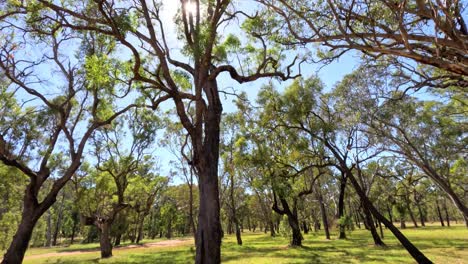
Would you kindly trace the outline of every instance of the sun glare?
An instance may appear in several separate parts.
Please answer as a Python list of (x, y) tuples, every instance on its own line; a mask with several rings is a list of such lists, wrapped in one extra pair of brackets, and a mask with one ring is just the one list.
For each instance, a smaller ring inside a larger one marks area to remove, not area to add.
[(196, 14), (197, 10), (197, 6), (195, 1), (187, 1), (185, 4), (185, 8), (186, 12), (188, 15), (192, 15)]

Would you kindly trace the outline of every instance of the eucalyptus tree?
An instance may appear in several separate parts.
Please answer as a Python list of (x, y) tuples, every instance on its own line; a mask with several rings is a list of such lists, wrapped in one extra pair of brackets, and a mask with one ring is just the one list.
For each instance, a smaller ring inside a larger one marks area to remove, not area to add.
[[(330, 0), (324, 1), (257, 0), (277, 15), (278, 21), (276, 31), (283, 32), (284, 38), (283, 42), (302, 45), (310, 43), (320, 44), (317, 54), (319, 58), (329, 60), (337, 58), (351, 50), (360, 51), (364, 56), (373, 60), (379, 60), (383, 58), (398, 68), (395, 74), (417, 82), (416, 89), (427, 85), (444, 88), (451, 86), (467, 87), (468, 65), (468, 31), (465, 19), (467, 2), (463, 0), (450, 1), (424, 0), (417, 0), (398, 2), (388, 0), (368, 1), (334, 1)], [(418, 64), (427, 67), (416, 67), (414, 63)]]
[[(368, 211), (388, 228), (415, 259), (420, 263), (432, 263), (428, 258), (418, 249), (389, 221), (375, 207), (364, 191), (355, 174), (360, 172), (359, 165), (377, 156), (380, 150), (372, 147), (376, 139), (360, 132), (361, 112), (343, 111), (339, 108), (349, 104), (342, 104), (340, 100), (349, 98), (351, 94), (340, 93), (343, 97), (339, 97), (332, 95), (321, 95), (322, 84), (315, 78), (307, 80), (298, 80), (293, 83), (286, 93), (290, 95), (289, 100), (284, 101), (288, 103), (278, 113), (277, 120), (282, 121), (282, 126), (305, 133), (313, 140), (321, 143), (327, 154), (332, 156), (337, 168), (345, 173), (363, 204), (363, 209)], [(353, 79), (348, 76), (338, 87), (351, 87), (355, 83), (359, 83), (360, 79)], [(366, 111), (372, 110), (374, 103), (364, 97), (361, 103), (368, 103)], [(373, 231), (373, 237), (377, 243), (378, 234)], [(368, 90), (373, 87), (369, 84)]]
[(466, 135), (464, 135), (462, 121), (456, 115), (460, 110), (444, 103), (435, 101), (423, 101), (407, 96), (398, 100), (391, 100), (367, 118), (368, 132), (381, 138), (387, 150), (402, 156), (415, 165), (442, 190), (447, 194), (463, 216), (468, 226), (468, 209), (464, 197), (465, 189), (464, 185), (465, 179), (458, 174), (455, 169), (457, 161), (462, 160), (466, 149)]
[[(287, 216), (289, 224), (292, 230), (292, 236), (291, 245), (296, 246), (300, 246), (302, 242), (302, 236), (300, 232), (300, 223), (298, 217), (298, 206), (300, 202), (305, 196), (317, 191), (315, 186), (318, 178), (325, 174), (331, 174), (326, 168), (331, 165), (324, 157), (323, 147), (315, 141), (310, 141), (306, 133), (299, 132), (285, 128), (279, 118), (275, 116), (282, 111), (282, 107), (293, 95), (288, 94), (283, 97), (271, 86), (265, 86), (260, 93), (257, 101), (261, 109), (258, 113), (258, 118), (257, 125), (264, 131), (261, 140), (257, 138), (256, 142), (258, 148), (263, 149), (262, 155), (256, 155), (261, 162), (269, 164), (268, 173), (269, 180), (273, 193), (273, 205), (272, 209), (278, 214)], [(319, 200), (322, 201), (322, 197), (319, 193)], [(322, 212), (326, 212), (322, 207)], [(300, 104), (296, 107), (301, 108)]]
[[(154, 141), (159, 124), (159, 120), (151, 110), (137, 109), (129, 112), (121, 122), (116, 122), (112, 125), (101, 129), (93, 137), (94, 152), (93, 153), (97, 160), (95, 170), (85, 185), (86, 193), (80, 198), (83, 211), (86, 217), (86, 223), (95, 225), (98, 229), (100, 237), (101, 258), (112, 257), (112, 245), (110, 241), (110, 229), (118, 214), (124, 209), (130, 206), (129, 201), (128, 187), (130, 183), (138, 184), (140, 179), (135, 178), (152, 178), (146, 174), (152, 173), (149, 169), (153, 166), (152, 157), (148, 151)], [(156, 190), (150, 190), (151, 193), (145, 202), (151, 206), (154, 200), (154, 192), (160, 189), (155, 185)], [(139, 206), (141, 202), (134, 202), (134, 206)], [(124, 139), (126, 139), (127, 146), (123, 145)]]
[(238, 116), (235, 112), (234, 114), (227, 114), (224, 118), (225, 121), (222, 127), (222, 140), (221, 147), (222, 153), (221, 158), (222, 170), (226, 176), (225, 184), (221, 178), (221, 184), (226, 186), (227, 195), (228, 197), (224, 199), (228, 212), (228, 221), (234, 223), (237, 242), (238, 245), (242, 245), (241, 230), (241, 222), (239, 212), (242, 205), (242, 195), (245, 190), (241, 187), (242, 182), (241, 173), (238, 172), (240, 168), (236, 168), (236, 164), (241, 163), (243, 151), (245, 147), (245, 140), (239, 132), (240, 129)]
[[(83, 157), (88, 141), (97, 130), (112, 123), (118, 116), (136, 106), (118, 98), (124, 98), (131, 86), (126, 80), (123, 64), (109, 59), (95, 63), (96, 56), (88, 49), (79, 44), (81, 40), (87, 41), (89, 36), (67, 29), (59, 30), (56, 22), (64, 22), (60, 15), (41, 9), (39, 2), (29, 2), (28, 11), (19, 5), (22, 3), (9, 1), (0, 3), (1, 8), (0, 25), (2, 32), (0, 39), (0, 68), (11, 84), (1, 89), (0, 99), (7, 110), (0, 113), (0, 160), (4, 165), (16, 168), (29, 178), (23, 198), (23, 206), (20, 223), (13, 239), (1, 263), (21, 263), (31, 237), (33, 229), (38, 220), (54, 203), (60, 191), (72, 177), (83, 161)], [(111, 45), (106, 46), (107, 55), (115, 51)], [(40, 15), (48, 17), (44, 20)]]
[(136, 214), (135, 243), (140, 243), (143, 238), (144, 226), (145, 219), (150, 213), (150, 211), (155, 202), (167, 187), (168, 182), (168, 178), (162, 177), (151, 171), (151, 168), (147, 165), (154, 166), (154, 163), (147, 163), (139, 169), (139, 177), (134, 177), (129, 180), (128, 193), (129, 193), (128, 202), (130, 209)]
[[(101, 33), (113, 38), (119, 46), (130, 52), (133, 72), (133, 80), (140, 82), (150, 104), (155, 108), (163, 101), (172, 100), (180, 120), (190, 137), (193, 151), (191, 163), (199, 179), (200, 206), (196, 247), (196, 263), (219, 263), (221, 235), (219, 212), (218, 168), (220, 127), (222, 108), (218, 79), (221, 74), (226, 73), (234, 80), (240, 83), (250, 82), (262, 78), (277, 77), (284, 80), (294, 76), (291, 70), (296, 61), (294, 58), (289, 65), (279, 62), (283, 54), (282, 47), (271, 48), (268, 39), (271, 35), (270, 27), (260, 14), (252, 14), (252, 8), (247, 5), (235, 5), (229, 0), (190, 1), (182, 0), (176, 16), (177, 40), (172, 40), (173, 32), (172, 23), (163, 20), (163, 10), (170, 2), (149, 2), (142, 0), (125, 3), (109, 0), (72, 5), (44, 0), (37, 0), (39, 4), (63, 20), (58, 27), (74, 30), (84, 30)], [(226, 26), (232, 26), (238, 36), (222, 34)], [(242, 67), (233, 62), (235, 52), (243, 62)], [(194, 117), (187, 112), (190, 106), (194, 106)], [(239, 28), (235, 21), (243, 21), (243, 26)]]
[(187, 186), (189, 195), (189, 205), (188, 218), (195, 241), (196, 239), (196, 221), (195, 217), (196, 213), (196, 208), (194, 197), (194, 193), (198, 180), (190, 163), (192, 159), (192, 152), (189, 135), (184, 130), (183, 126), (179, 123), (172, 121), (172, 113), (168, 113), (168, 115), (163, 121), (166, 127), (165, 130), (165, 134), (161, 142), (164, 147), (168, 148), (171, 153), (176, 159), (176, 160), (171, 161), (172, 169), (171, 173), (180, 177), (184, 180)]

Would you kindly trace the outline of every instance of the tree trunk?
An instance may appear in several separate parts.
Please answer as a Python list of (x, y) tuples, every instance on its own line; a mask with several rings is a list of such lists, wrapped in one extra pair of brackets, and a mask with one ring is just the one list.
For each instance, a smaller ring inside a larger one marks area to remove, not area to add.
[(303, 230), (305, 234), (308, 234), (309, 232), (308, 223), (305, 221), (303, 221)]
[(141, 220), (140, 218), (139, 220), (137, 235), (136, 242), (138, 245), (143, 238), (143, 231), (144, 219), (146, 218), (147, 214), (148, 213), (143, 213), (142, 218), (141, 216)]
[(234, 222), (236, 222), (235, 227), (236, 225), (236, 235), (237, 243), (238, 245), (242, 245), (241, 233), (239, 225), (237, 222), (237, 220)]
[[(233, 232), (233, 225), (232, 221), (233, 223), (232, 219), (228, 219), (227, 224), (227, 232), (230, 236)], [(266, 232), (266, 227), (265, 229), (265, 234)]]
[(22, 218), (17, 230), (9, 247), (3, 258), (2, 264), (15, 264), (22, 263), (24, 255), (29, 243), (34, 227), (38, 219), (32, 212), (25, 207), (25, 209), (23, 209)]
[(406, 196), (406, 206), (408, 211), (410, 215), (410, 217), (412, 221), (415, 228), (419, 227), (418, 226), (416, 219), (414, 215), (410, 206), (410, 202), (408, 198)]
[(421, 226), (425, 227), (423, 226), (425, 226), (424, 215), (423, 211), (421, 207), (421, 205), (419, 202), (417, 205), (420, 218)]
[(353, 205), (354, 216), (356, 224), (357, 225), (359, 229), (361, 229), (361, 225), (359, 215), (355, 207)]
[(324, 228), (326, 239), (330, 240), (330, 235), (328, 221), (325, 205), (324, 204), (322, 195), (320, 190), (317, 187), (317, 196), (320, 207), (321, 217), (322, 215), (322, 220)]
[[(202, 264), (220, 263), (221, 259), (221, 234), (220, 211), (218, 180), (219, 147), (220, 139), (220, 126), (222, 110), (222, 106), (219, 97), (217, 84), (215, 80), (209, 81), (206, 85), (205, 90), (209, 103), (206, 109), (204, 119), (204, 138), (199, 135), (193, 135), (192, 139), (194, 146), (194, 163), (199, 179), (199, 214), (196, 244), (196, 254), (195, 263)], [(198, 106), (196, 107), (205, 108), (205, 106)]]
[(389, 213), (389, 221), (393, 223), (392, 211), (390, 205), (389, 207), (388, 203), (386, 204), (388, 215)]
[(191, 231), (196, 243), (196, 229), (194, 216), (193, 211), (193, 174), (191, 169), (190, 176), (190, 184), (188, 185), (189, 187), (189, 219), (191, 227)]
[(73, 222), (71, 238), (70, 244), (73, 244), (75, 239), (76, 231), (78, 225), (79, 219), (78, 212), (74, 211), (72, 213), (72, 218)]
[(116, 236), (114, 244), (114, 246), (119, 246), (121, 243), (121, 238), (122, 234), (119, 232)]
[(297, 215), (289, 214), (288, 215), (288, 222), (292, 230), (292, 235), (291, 246), (302, 246), (302, 242), (303, 238), (300, 231), (299, 221), (298, 220)]
[(363, 210), (364, 212), (366, 225), (368, 226), (374, 241), (374, 245), (377, 246), (385, 246), (385, 243), (383, 242), (378, 234), (377, 230), (372, 217), (370, 210), (365, 202), (363, 202)]
[(286, 215), (288, 220), (288, 223), (292, 231), (292, 237), (290, 245), (293, 246), (302, 246), (302, 242), (303, 238), (300, 231), (300, 226), (297, 213), (297, 208), (296, 199), (293, 203), (293, 208), (292, 212), (291, 210), (288, 203), (286, 199), (280, 197), (280, 201), (282, 205), (283, 209), (281, 210), (278, 206), (276, 196), (276, 194), (273, 194), (274, 198), (274, 203), (272, 209), (276, 212), (281, 215)]
[(112, 256), (112, 245), (110, 239), (110, 225), (107, 221), (103, 221), (105, 222), (100, 223), (98, 228), (100, 232), (100, 242), (101, 258), (108, 258)]
[(381, 223), (381, 221), (378, 221), (378, 224), (380, 231), (381, 238), (384, 239), (384, 235), (383, 230)]
[(44, 246), (49, 247), (51, 246), (52, 242), (52, 214), (50, 210), (48, 210), (47, 213), (47, 219), (46, 236), (46, 240)]
[(464, 218), (465, 224), (465, 225), (468, 229), (468, 208), (460, 198), (453, 190), (445, 181), (441, 182), (442, 181), (436, 181), (441, 189), (445, 191), (445, 192), (449, 197), (457, 208), (462, 214)]
[(387, 227), (400, 242), (402, 245), (415, 260), (420, 264), (426, 264), (433, 263), (427, 257), (406, 238), (395, 226), (382, 215), (378, 211), (373, 205), (371, 201), (367, 197), (361, 188), (357, 181), (352, 174), (352, 173), (349, 169), (347, 172), (349, 178), (357, 193), (360, 197), (363, 203), (365, 203), (373, 215)]
[(15, 264), (22, 263), (23, 259), (33, 232), (34, 227), (39, 219), (52, 205), (55, 201), (55, 196), (52, 196), (45, 200), (39, 205), (35, 193), (36, 182), (30, 182), (26, 188), (23, 200), (23, 209), (20, 223), (11, 243), (6, 252), (1, 263), (4, 264)]
[[(338, 213), (337, 217), (339, 221), (340, 221), (343, 216), (344, 218), (344, 202), (345, 194), (347, 179), (344, 174), (342, 172), (340, 184), (340, 189), (338, 205)], [(339, 239), (346, 239), (345, 226), (341, 224), (339, 226)]]
[(73, 222), (72, 231), (71, 237), (70, 244), (74, 244), (75, 235), (76, 231), (76, 224), (74, 223)]
[[(172, 238), (172, 218), (170, 218), (167, 224), (166, 237), (168, 239)], [(132, 242), (133, 244), (133, 241)]]
[(444, 208), (446, 219), (447, 227), (450, 227), (450, 220), (448, 211), (446, 202), (445, 201), (444, 199)]
[(439, 204), (437, 198), (436, 200), (436, 206), (439, 219), (442, 227), (444, 227), (445, 226), (443, 218), (441, 212)]
[(270, 216), (270, 219), (268, 223), (269, 224), (270, 234), (271, 237), (275, 237), (276, 236), (274, 224)]
[(55, 227), (54, 229), (52, 245), (55, 246), (57, 245), (57, 241), (58, 235), (60, 231), (62, 218), (63, 212), (64, 202), (65, 196), (65, 192), (62, 193), (62, 198), (60, 203), (59, 210), (57, 215), (57, 219), (55, 223)]

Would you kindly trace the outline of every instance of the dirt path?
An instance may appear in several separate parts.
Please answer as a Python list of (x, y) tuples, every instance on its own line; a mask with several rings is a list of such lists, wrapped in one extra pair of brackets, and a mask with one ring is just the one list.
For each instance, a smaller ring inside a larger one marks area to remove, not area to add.
[[(174, 239), (176, 240), (171, 240), (155, 242), (146, 243), (141, 245), (131, 245), (113, 248), (114, 253), (116, 251), (127, 250), (137, 248), (150, 248), (165, 247), (169, 247), (183, 245), (188, 245), (193, 243), (193, 239)], [(90, 253), (98, 253), (101, 251), (98, 249), (91, 250), (78, 250), (74, 251), (56, 252), (47, 253), (34, 255), (25, 256), (25, 259), (32, 259), (41, 258), (56, 257), (69, 256)]]

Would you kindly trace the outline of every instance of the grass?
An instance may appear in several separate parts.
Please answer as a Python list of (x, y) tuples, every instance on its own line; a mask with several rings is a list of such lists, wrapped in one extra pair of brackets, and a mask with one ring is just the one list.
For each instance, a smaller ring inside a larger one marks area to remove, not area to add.
[[(344, 240), (333, 239), (328, 241), (324, 239), (324, 235), (320, 233), (305, 235), (304, 246), (299, 248), (287, 247), (288, 239), (283, 237), (272, 238), (262, 233), (243, 233), (243, 246), (237, 246), (235, 236), (227, 236), (223, 239), (222, 250), (222, 263), (240, 263), (244, 264), (271, 263), (279, 264), (286, 263), (414, 263), (413, 259), (399, 244), (389, 231), (385, 231), (385, 243), (389, 246), (382, 248), (373, 246), (371, 236), (367, 230), (356, 230), (348, 234), (348, 239)], [(35, 255), (53, 252), (59, 252), (88, 249), (96, 249), (96, 243), (65, 248), (39, 249), (33, 249), (27, 254), (34, 259), (26, 259), (24, 263), (72, 264), (85, 263), (110, 263), (114, 264), (135, 263), (193, 263), (195, 247), (191, 244), (181, 246), (165, 247), (138, 248), (115, 250), (113, 258), (101, 260), (98, 252), (87, 252), (76, 255), (56, 257), (33, 257)], [(435, 263), (448, 263), (453, 264), (464, 263), (468, 264), (468, 230), (463, 225), (449, 228), (436, 227), (432, 226), (423, 228), (409, 228), (403, 231), (406, 236), (428, 257)]]

